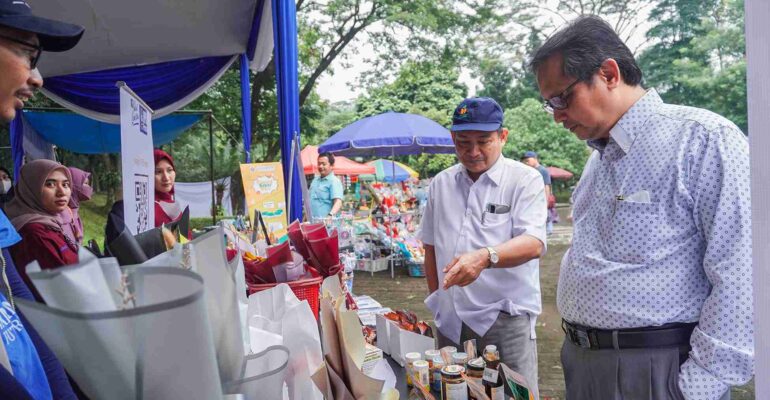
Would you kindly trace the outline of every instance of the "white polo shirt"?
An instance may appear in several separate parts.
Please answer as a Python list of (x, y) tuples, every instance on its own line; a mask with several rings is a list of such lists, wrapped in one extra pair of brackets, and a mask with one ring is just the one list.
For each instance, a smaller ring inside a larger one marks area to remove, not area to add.
[[(517, 161), (507, 159), (501, 155), (497, 162), (474, 183), (468, 175), (466, 169), (461, 163), (442, 171), (431, 182), (428, 203), (421, 223), (420, 236), (425, 245), (434, 245), (439, 286), (444, 281), (443, 269), (456, 256), (488, 246), (495, 246), (521, 235), (530, 235), (541, 241), (545, 247), (547, 206), (542, 177), (538, 171)], [(500, 311), (515, 315), (531, 314), (531, 337), (534, 338), (535, 317), (541, 313), (541, 297), (539, 279), (539, 260), (535, 259), (516, 267), (488, 269), (481, 272), (477, 280), (465, 287), (454, 286), (446, 290), (440, 288), (425, 300), (427, 307), (433, 312), (437, 327), (443, 335), (456, 343), (460, 342), (461, 326), (463, 322), (479, 335), (485, 335), (496, 320)], [(501, 214), (483, 213), (489, 204), (510, 206), (510, 212)]]

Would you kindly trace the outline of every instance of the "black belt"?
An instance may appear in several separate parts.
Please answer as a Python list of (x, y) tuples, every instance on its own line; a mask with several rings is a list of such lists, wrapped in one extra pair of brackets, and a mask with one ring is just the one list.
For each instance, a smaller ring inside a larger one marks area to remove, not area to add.
[(570, 342), (579, 347), (592, 350), (609, 349), (651, 348), (688, 345), (693, 330), (698, 323), (674, 323), (653, 327), (612, 330), (603, 330), (578, 325), (562, 320), (562, 328)]

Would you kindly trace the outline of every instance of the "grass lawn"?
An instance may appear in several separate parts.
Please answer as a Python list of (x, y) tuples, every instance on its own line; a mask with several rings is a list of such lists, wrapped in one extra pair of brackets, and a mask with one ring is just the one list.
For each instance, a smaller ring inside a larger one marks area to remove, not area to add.
[(86, 243), (91, 239), (95, 239), (101, 249), (103, 247), (104, 233), (107, 217), (111, 204), (106, 204), (107, 199), (105, 194), (99, 194), (95, 193), (90, 201), (81, 202), (79, 213), (84, 225), (84, 243)]

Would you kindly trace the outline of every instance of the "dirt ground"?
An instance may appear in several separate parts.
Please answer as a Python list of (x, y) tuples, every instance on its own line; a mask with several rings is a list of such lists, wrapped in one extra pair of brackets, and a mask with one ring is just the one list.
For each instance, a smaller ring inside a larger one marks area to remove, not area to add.
[[(560, 327), (560, 318), (556, 306), (556, 287), (558, 280), (560, 262), (569, 245), (572, 235), (572, 226), (566, 221), (567, 207), (559, 208), (562, 223), (555, 225), (554, 233), (549, 239), (547, 255), (541, 261), (541, 283), (543, 310), (537, 324), (540, 390), (542, 398), (556, 400), (565, 399), (564, 380), (559, 355), (563, 339), (563, 333)], [(406, 309), (414, 311), (422, 319), (429, 320), (433, 317), (422, 302), (427, 294), (427, 286), (424, 278), (415, 278), (409, 277), (405, 268), (396, 268), (395, 279), (391, 279), (389, 270), (373, 274), (357, 271), (354, 279), (353, 290), (356, 295), (369, 295), (385, 306), (395, 309)], [(747, 385), (733, 388), (732, 393), (732, 400), (749, 400), (755, 398), (753, 381)]]

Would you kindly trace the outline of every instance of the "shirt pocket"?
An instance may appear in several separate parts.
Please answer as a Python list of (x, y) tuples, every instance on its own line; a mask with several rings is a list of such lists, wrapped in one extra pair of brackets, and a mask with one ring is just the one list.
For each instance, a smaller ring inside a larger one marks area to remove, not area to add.
[(500, 214), (486, 213), (483, 217), (482, 225), (482, 229), (486, 232), (493, 232), (496, 234), (503, 234), (507, 233), (511, 231), (511, 214), (509, 213)]
[(609, 227), (609, 237), (604, 242), (606, 246), (605, 253), (610, 261), (631, 264), (646, 264), (653, 260), (656, 249), (657, 238), (662, 228), (662, 214), (660, 203), (654, 202), (646, 203), (627, 201), (614, 201), (614, 208)]

